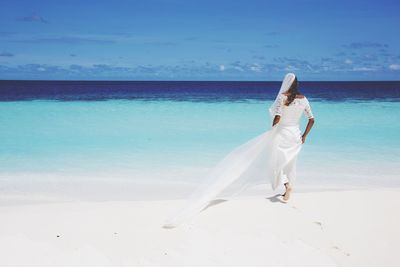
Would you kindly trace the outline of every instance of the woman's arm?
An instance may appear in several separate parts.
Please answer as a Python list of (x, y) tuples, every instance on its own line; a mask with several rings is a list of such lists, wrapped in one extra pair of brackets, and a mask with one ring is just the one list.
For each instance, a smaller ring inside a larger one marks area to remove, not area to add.
[(281, 117), (284, 101), (285, 96), (282, 94), (280, 94), (277, 98), (274, 103), (275, 106), (274, 107), (273, 114), (275, 115), (272, 123), (272, 127), (279, 123)]
[(306, 128), (302, 136), (302, 143), (304, 143), (307, 136), (314, 124), (314, 118), (310, 118), (308, 121)]

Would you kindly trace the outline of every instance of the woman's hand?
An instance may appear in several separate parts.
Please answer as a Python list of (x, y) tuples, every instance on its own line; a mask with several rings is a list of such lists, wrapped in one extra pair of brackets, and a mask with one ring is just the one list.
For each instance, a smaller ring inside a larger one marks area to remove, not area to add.
[(305, 130), (302, 136), (301, 141), (302, 139), (302, 144), (304, 144), (307, 134), (309, 133), (314, 124), (314, 118), (310, 118), (307, 125)]

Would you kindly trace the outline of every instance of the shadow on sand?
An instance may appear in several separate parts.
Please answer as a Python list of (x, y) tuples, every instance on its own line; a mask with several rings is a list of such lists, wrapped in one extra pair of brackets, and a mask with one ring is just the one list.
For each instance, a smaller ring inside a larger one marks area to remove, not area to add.
[[(286, 204), (288, 203), (282, 200), (282, 195), (280, 194), (276, 194), (276, 195), (264, 198), (271, 202), (276, 203), (281, 203)], [(227, 201), (229, 200), (223, 199), (216, 199), (212, 201), (205, 207), (200, 211), (202, 212), (207, 209), (211, 207)]]
[(212, 200), (206, 207), (201, 210), (202, 211), (203, 211), (212, 206), (214, 206), (227, 201), (229, 200), (221, 199), (214, 199), (216, 200)]
[[(205, 207), (199, 212), (202, 212), (211, 207), (222, 203), (227, 201), (229, 200), (223, 199), (214, 199)], [(282, 196), (281, 194), (276, 194), (276, 195), (264, 198), (274, 203), (282, 203), (286, 204), (288, 203), (281, 200)], [(163, 228), (169, 229), (177, 227), (174, 225), (164, 225)]]
[[(288, 202), (283, 201), (282, 198), (283, 195), (281, 194), (276, 194), (276, 195), (264, 198), (271, 202), (276, 203), (280, 203), (287, 204)], [(227, 201), (229, 200), (223, 199), (216, 199), (212, 201), (206, 206), (206, 207), (201, 210), (201, 212), (211, 207)]]
[(280, 194), (276, 194), (276, 195), (264, 198), (270, 201), (271, 202), (276, 203), (280, 203), (287, 204), (287, 202), (286, 202), (281, 199), (282, 197), (282, 195)]

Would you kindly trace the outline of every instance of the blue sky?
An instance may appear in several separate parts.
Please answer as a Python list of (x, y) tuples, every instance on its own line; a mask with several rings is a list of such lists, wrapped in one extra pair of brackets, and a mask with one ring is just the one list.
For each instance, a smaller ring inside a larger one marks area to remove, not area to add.
[(295, 72), (301, 80), (400, 80), (400, 1), (349, 1), (308, 0), (292, 1), (241, 1), (179, 0), (105, 1), (75, 1), (20, 1), (0, 0), (0, 79), (44, 79), (115, 80), (280, 80), (287, 71)]

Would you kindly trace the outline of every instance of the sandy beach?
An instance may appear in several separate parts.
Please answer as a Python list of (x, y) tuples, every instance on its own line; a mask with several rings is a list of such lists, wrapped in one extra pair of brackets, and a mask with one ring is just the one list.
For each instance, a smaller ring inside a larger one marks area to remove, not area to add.
[(400, 261), (396, 253), (400, 236), (400, 189), (376, 189), (369, 190), (335, 191), (294, 193), (290, 203), (284, 204), (274, 195), (262, 197), (245, 197), (221, 202), (206, 209), (188, 223), (177, 228), (167, 230), (161, 226), (169, 213), (179, 208), (183, 200), (145, 201), (62, 202), (35, 204), (11, 205), (10, 202), (0, 207), (0, 265), (9, 267), (20, 266), (176, 266), (353, 266), (399, 266)]

